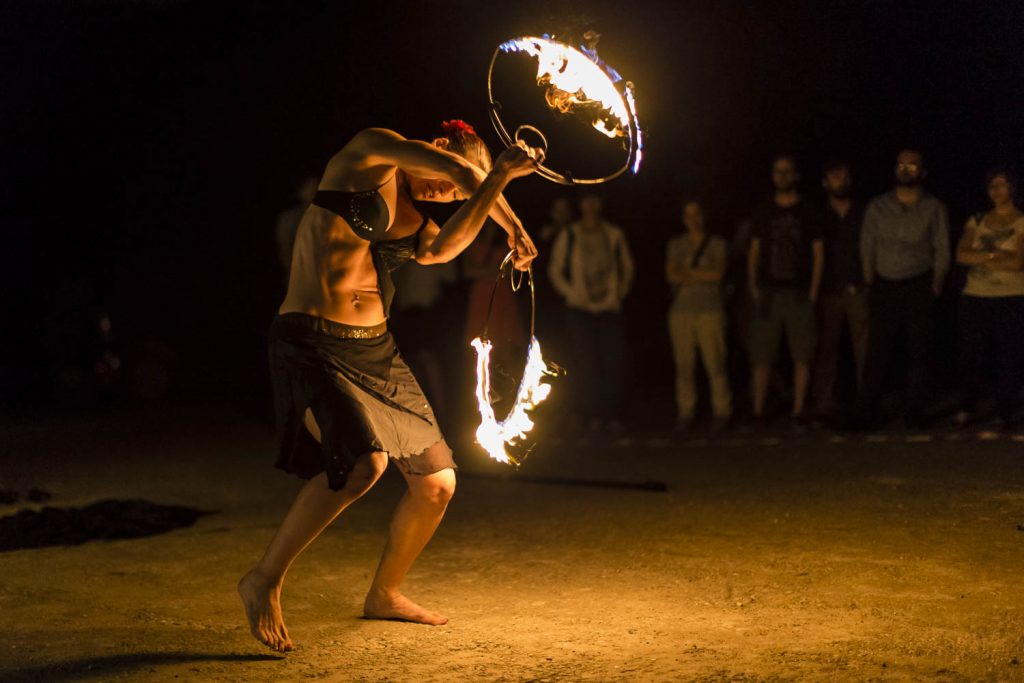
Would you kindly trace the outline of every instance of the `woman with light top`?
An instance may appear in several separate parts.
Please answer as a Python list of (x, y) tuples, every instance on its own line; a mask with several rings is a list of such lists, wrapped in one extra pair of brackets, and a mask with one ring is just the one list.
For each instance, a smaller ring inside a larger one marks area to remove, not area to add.
[(992, 356), (998, 371), (995, 390), (997, 415), (1004, 428), (1010, 426), (1014, 397), (1024, 374), (1024, 217), (1015, 200), (1016, 182), (1006, 171), (992, 171), (987, 176), (987, 190), (993, 209), (969, 219), (956, 251), (957, 262), (968, 267), (967, 279), (960, 305), (960, 352), (961, 408), (956, 421), (962, 426), (971, 423), (984, 383), (986, 360)]
[(697, 401), (697, 392), (695, 380), (696, 358), (698, 349), (709, 379), (714, 420), (713, 429), (725, 428), (731, 416), (732, 398), (726, 368), (725, 314), (720, 286), (727, 262), (727, 246), (724, 239), (707, 233), (702, 205), (696, 201), (689, 201), (684, 205), (683, 220), (686, 232), (671, 239), (667, 245), (666, 279), (673, 287), (674, 295), (668, 318), (676, 369), (677, 430), (691, 429)]

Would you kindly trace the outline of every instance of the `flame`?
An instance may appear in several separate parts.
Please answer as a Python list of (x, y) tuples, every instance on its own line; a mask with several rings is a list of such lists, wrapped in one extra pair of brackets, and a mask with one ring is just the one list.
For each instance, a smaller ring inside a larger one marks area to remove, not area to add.
[(614, 70), (602, 68), (597, 59), (569, 46), (546, 38), (526, 37), (511, 40), (501, 45), (500, 49), (506, 52), (523, 52), (538, 59), (538, 84), (547, 88), (545, 95), (551, 107), (565, 114), (581, 107), (584, 111), (594, 108), (592, 126), (607, 137), (629, 137), (629, 123), (631, 110), (635, 118), (635, 106), (626, 103), (615, 84), (622, 79)]
[(481, 423), (476, 432), (476, 440), (494, 460), (504, 463), (519, 464), (508, 452), (506, 446), (515, 444), (523, 440), (534, 425), (528, 413), (549, 396), (552, 386), (541, 381), (546, 375), (553, 376), (558, 374), (547, 366), (542, 356), (539, 342), (535, 337), (531, 338), (525, 367), (514, 405), (506, 418), (499, 423), (490, 402), (490, 356), (493, 344), (485, 338), (476, 337), (471, 343), (477, 354), (476, 375), (477, 379), (476, 396), (481, 417)]
[(643, 137), (636, 111), (636, 105), (632, 82), (627, 82), (624, 90), (625, 98), (634, 121), (636, 129), (636, 151), (634, 164), (632, 169), (634, 174), (638, 172), (641, 162), (643, 154)]

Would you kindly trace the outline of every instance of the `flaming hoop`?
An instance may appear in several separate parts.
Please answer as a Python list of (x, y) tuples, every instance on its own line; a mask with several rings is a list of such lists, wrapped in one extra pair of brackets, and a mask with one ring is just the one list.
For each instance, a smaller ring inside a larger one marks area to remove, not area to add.
[(637, 173), (642, 159), (643, 140), (637, 117), (633, 82), (626, 81), (612, 68), (599, 59), (596, 52), (597, 34), (587, 33), (589, 45), (576, 48), (547, 36), (514, 38), (499, 45), (492, 58), (488, 72), (488, 92), (492, 122), (499, 136), (506, 145), (516, 144), (525, 130), (538, 137), (542, 148), (548, 153), (548, 140), (537, 127), (525, 124), (518, 126), (511, 135), (500, 117), (502, 105), (494, 96), (493, 77), (496, 60), (502, 54), (523, 53), (537, 60), (537, 85), (543, 89), (548, 108), (559, 114), (584, 117), (595, 130), (608, 138), (620, 140), (626, 153), (625, 163), (611, 174), (596, 178), (575, 178), (570, 171), (557, 172), (541, 163), (538, 173), (549, 180), (566, 185), (603, 183), (620, 175), (627, 170)]
[[(563, 375), (565, 370), (554, 364), (545, 363), (541, 353), (540, 345), (534, 334), (535, 314), (535, 297), (533, 277), (531, 269), (526, 272), (530, 287), (531, 309), (530, 340), (525, 369), (517, 390), (514, 404), (506, 417), (499, 421), (491, 404), (490, 357), (493, 345), (487, 337), (486, 324), (483, 335), (472, 340), (471, 344), (477, 353), (476, 370), (477, 385), (475, 393), (482, 422), (476, 431), (476, 441), (486, 450), (490, 457), (502, 463), (519, 465), (529, 452), (529, 448), (520, 456), (510, 454), (509, 448), (518, 449), (524, 448), (528, 433), (535, 427), (529, 413), (550, 395), (551, 385), (543, 380)], [(515, 252), (511, 251), (501, 263), (492, 293), (487, 317), (488, 321), (496, 292), (505, 268), (511, 261)], [(518, 290), (521, 283), (517, 286), (513, 280), (513, 289)]]

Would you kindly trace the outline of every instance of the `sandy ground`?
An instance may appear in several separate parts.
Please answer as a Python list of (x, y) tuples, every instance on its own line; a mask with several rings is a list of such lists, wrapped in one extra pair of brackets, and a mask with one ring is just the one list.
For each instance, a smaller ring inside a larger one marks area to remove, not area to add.
[(464, 475), (444, 525), (407, 580), (409, 595), (451, 616), (450, 625), (439, 628), (360, 620), (360, 609), (402, 481), (395, 471), (337, 521), (296, 564), (286, 588), (283, 607), (297, 650), (282, 658), (251, 639), (233, 586), (258, 556), (300, 483), (270, 468), (272, 436), (262, 421), (232, 406), (206, 403), (81, 419), (54, 419), (5, 427), (0, 436), (4, 486), (42, 486), (55, 494), (51, 505), (78, 505), (105, 498), (139, 498), (219, 510), (188, 529), (146, 539), (0, 553), (0, 610), (4, 616), (0, 650), (0, 681), (142, 680), (271, 681), (318, 679), (330, 681), (785, 680), (1024, 680), (1024, 531), (1024, 441), (933, 438), (924, 442), (896, 433), (883, 442), (815, 434), (774, 438), (733, 436), (717, 441), (549, 444), (533, 455), (518, 475), (665, 482), (668, 492), (555, 485), (490, 477), (507, 471), (468, 447), (458, 451)]

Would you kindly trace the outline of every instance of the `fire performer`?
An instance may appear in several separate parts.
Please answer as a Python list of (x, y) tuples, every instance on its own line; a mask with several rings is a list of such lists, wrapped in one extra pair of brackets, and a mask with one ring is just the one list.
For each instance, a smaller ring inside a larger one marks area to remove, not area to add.
[[(465, 122), (444, 123), (444, 134), (431, 143), (409, 140), (390, 130), (370, 129), (360, 132), (331, 159), (297, 231), (287, 293), (270, 329), (270, 359), (279, 441), (276, 466), (307, 480), (258, 564), (237, 584), (254, 637), (280, 653), (293, 648), (279, 608), (281, 591), (287, 568), (339, 513), (373, 486), (391, 459), (409, 486), (394, 513), (386, 546), (364, 604), (364, 617), (443, 625), (448, 619), (411, 601), (399, 591), (400, 583), (437, 528), (455, 488), (455, 462), (420, 388), (397, 349), (386, 325), (394, 289), (389, 273), (410, 258), (428, 265), (452, 260), (474, 241), (489, 215), (507, 232), (516, 268), (526, 269), (537, 254), (533, 243), (501, 194), (508, 182), (536, 171), (541, 152), (518, 145), (506, 149), (493, 163), (485, 144)], [(466, 199), (464, 203), (441, 228), (419, 213), (412, 200), (442, 202)]]

